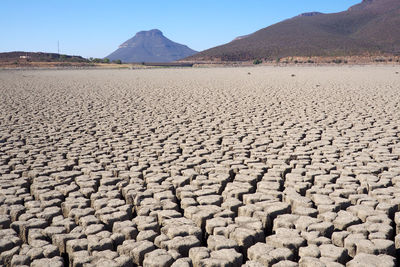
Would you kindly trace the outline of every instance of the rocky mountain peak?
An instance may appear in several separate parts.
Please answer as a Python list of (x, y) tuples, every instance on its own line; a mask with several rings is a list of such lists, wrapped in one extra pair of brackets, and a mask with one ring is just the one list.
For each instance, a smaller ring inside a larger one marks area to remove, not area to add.
[(151, 29), (153, 30), (145, 31), (141, 31), (136, 34), (136, 36), (163, 36), (163, 34), (160, 30), (156, 29)]
[(153, 29), (148, 31), (141, 31), (135, 34), (135, 36), (121, 44), (118, 49), (107, 57), (111, 60), (115, 60), (119, 59), (124, 62), (169, 62), (181, 59), (196, 53), (197, 52), (184, 45), (173, 42), (163, 35), (161, 31), (157, 29)]

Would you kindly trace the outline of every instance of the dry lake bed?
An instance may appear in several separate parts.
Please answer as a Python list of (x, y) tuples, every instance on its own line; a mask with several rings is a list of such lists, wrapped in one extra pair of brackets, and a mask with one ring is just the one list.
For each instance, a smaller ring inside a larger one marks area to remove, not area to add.
[(342, 66), (338, 67), (267, 67), (129, 70), (50, 70), (0, 71), (0, 265), (5, 266), (175, 266), (235, 266), (258, 267), (325, 266), (330, 267), (395, 266), (399, 264), (400, 232), (400, 66)]

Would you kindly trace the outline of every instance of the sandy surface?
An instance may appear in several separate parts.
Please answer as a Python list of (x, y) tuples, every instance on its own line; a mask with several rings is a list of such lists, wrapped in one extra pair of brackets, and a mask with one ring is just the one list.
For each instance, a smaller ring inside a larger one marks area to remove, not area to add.
[(400, 143), (400, 67), (258, 67), (253, 68), (118, 70), (0, 71), (0, 265), (63, 266), (242, 266), (358, 266), (395, 266), (400, 240)]

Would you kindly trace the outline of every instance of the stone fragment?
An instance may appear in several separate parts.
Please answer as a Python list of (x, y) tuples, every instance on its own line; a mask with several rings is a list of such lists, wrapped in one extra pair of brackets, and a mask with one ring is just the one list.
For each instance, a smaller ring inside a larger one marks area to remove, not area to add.
[(346, 267), (362, 267), (366, 266), (377, 267), (395, 267), (396, 265), (396, 260), (394, 257), (387, 255), (375, 255), (360, 253), (355, 256), (353, 260), (349, 261), (346, 265)]
[(174, 261), (172, 256), (166, 251), (162, 249), (157, 249), (153, 251), (146, 254), (143, 263), (143, 267), (167, 267), (171, 266)]

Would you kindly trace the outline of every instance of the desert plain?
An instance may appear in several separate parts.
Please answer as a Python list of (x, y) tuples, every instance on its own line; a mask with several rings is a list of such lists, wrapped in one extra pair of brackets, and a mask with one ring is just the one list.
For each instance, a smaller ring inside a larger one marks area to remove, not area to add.
[(177, 267), (220, 266), (245, 267), (338, 266), (395, 266), (399, 264), (400, 232), (400, 66), (383, 66), (211, 68), (126, 70), (0, 70), (0, 266), (170, 266)]

